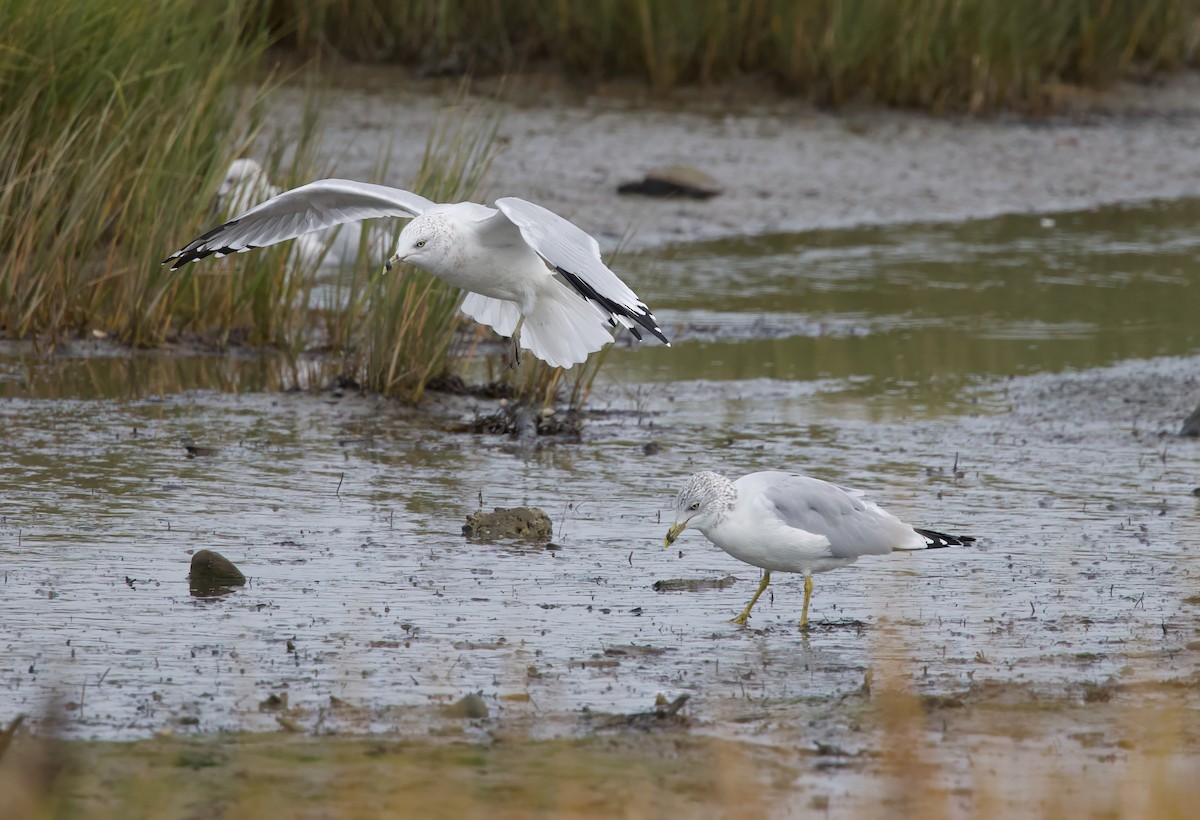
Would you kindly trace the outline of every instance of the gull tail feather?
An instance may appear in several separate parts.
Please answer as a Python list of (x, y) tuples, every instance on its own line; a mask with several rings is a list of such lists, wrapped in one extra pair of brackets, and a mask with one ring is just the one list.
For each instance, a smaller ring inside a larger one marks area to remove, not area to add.
[(514, 302), (487, 297), (477, 293), (468, 292), (461, 305), (461, 311), (480, 323), (490, 327), (502, 336), (511, 337), (520, 318), (519, 309)]
[(932, 549), (949, 547), (966, 546), (974, 542), (976, 538), (972, 536), (960, 536), (950, 535), (931, 530), (919, 528), (913, 528), (926, 542), (923, 548)]
[(586, 360), (589, 355), (613, 340), (606, 327), (607, 319), (596, 307), (556, 280), (555, 289), (541, 293), (530, 312), (526, 314), (520, 333), (520, 346), (552, 366), (569, 368)]

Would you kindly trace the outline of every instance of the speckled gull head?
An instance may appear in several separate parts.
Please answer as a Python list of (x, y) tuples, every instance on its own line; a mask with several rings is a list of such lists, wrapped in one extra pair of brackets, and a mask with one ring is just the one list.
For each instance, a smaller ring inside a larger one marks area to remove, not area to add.
[(457, 224), (450, 214), (434, 212), (420, 215), (408, 222), (401, 231), (395, 253), (385, 264), (385, 271), (389, 271), (397, 263), (406, 262), (436, 275), (445, 275), (448, 266), (452, 266), (456, 248), (460, 248)]
[(675, 506), (676, 517), (665, 538), (664, 547), (670, 547), (681, 533), (691, 525), (707, 535), (733, 507), (737, 499), (737, 491), (730, 480), (714, 472), (704, 471), (693, 474), (676, 497)]

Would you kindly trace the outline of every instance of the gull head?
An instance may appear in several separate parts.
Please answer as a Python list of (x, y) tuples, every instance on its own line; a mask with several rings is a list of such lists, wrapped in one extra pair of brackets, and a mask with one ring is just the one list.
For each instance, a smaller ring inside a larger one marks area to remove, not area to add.
[(455, 227), (446, 214), (432, 213), (415, 217), (401, 230), (395, 254), (385, 262), (385, 270), (389, 272), (396, 263), (408, 263), (439, 276), (452, 267), (456, 256)]
[(241, 212), (280, 192), (271, 186), (264, 170), (260, 163), (251, 158), (240, 158), (232, 161), (218, 190), (214, 204), (216, 210), (223, 212)]
[(733, 483), (723, 476), (709, 470), (691, 475), (675, 499), (675, 521), (669, 529), (664, 542), (664, 547), (670, 547), (681, 533), (689, 527), (694, 527), (707, 534), (733, 506), (737, 496)]

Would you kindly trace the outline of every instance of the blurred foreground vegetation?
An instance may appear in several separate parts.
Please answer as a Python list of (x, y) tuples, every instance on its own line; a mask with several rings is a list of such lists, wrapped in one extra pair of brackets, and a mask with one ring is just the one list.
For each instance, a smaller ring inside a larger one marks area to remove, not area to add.
[[(465, 720), (431, 708), (428, 734), (358, 736), (306, 727), (322, 717), (299, 709), (278, 717), (286, 732), (184, 734), (165, 729), (154, 737), (132, 742), (58, 740), (44, 733), (16, 731), (0, 749), (0, 817), (27, 818), (449, 818), (544, 817), (582, 818), (743, 817), (1088, 817), (1178, 820), (1194, 816), (1196, 712), (1180, 695), (1183, 679), (1149, 692), (1086, 684), (1080, 697), (1050, 697), (1025, 685), (985, 684), (969, 687), (961, 698), (931, 695), (920, 698), (899, 687), (844, 694), (825, 706), (853, 729), (854, 752), (827, 742), (831, 728), (821, 721), (802, 722), (787, 730), (757, 707), (741, 706), (747, 724), (771, 732), (790, 731), (795, 743), (745, 742), (693, 730), (690, 716), (668, 721), (655, 717), (633, 729), (630, 715), (594, 715), (582, 738), (534, 739), (525, 734), (531, 723), (488, 718)], [(357, 708), (339, 701), (331, 710), (354, 713)], [(519, 698), (505, 707), (520, 713)]]
[(1041, 107), (1049, 86), (1059, 83), (1102, 84), (1127, 75), (1140, 76), (1185, 65), (1194, 58), (1200, 0), (593, 0), (438, 0), (268, 0), (271, 25), (306, 55), (333, 54), (353, 60), (401, 62), (429, 72), (497, 73), (522, 69), (545, 70), (594, 81), (631, 77), (663, 91), (682, 84), (719, 82), (750, 75), (835, 106), (857, 98), (921, 108), (987, 110), (1003, 106)]

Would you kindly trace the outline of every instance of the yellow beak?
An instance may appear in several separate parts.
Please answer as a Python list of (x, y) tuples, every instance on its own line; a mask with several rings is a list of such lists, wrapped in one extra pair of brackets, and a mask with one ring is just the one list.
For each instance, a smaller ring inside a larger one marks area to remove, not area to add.
[(670, 527), (664, 540), (664, 548), (669, 548), (686, 528), (688, 523), (685, 521), (681, 523), (677, 522)]
[(395, 254), (385, 262), (384, 269), (384, 274), (390, 272), (393, 267), (399, 260), (399, 254)]

